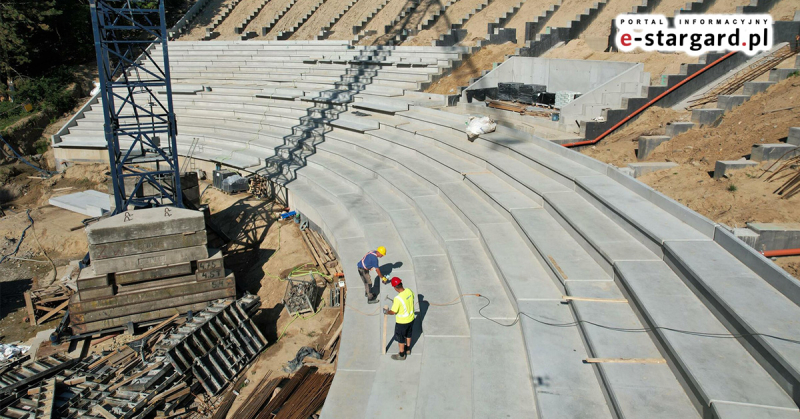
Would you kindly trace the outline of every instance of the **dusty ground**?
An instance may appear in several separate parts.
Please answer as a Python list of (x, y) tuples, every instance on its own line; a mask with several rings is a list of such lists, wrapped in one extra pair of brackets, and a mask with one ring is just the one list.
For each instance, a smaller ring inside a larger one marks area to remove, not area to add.
[(476, 0), (459, 0), (448, 7), (444, 14), (439, 17), (434, 25), (430, 28), (422, 31), (412, 38), (407, 41), (404, 45), (422, 45), (426, 46), (431, 45), (432, 41), (439, 39), (440, 36), (450, 31), (451, 24), (458, 22), (474, 9), (478, 7), (481, 2)]
[[(595, 2), (592, 0), (563, 0), (560, 7), (552, 16), (545, 27), (542, 28), (539, 33), (546, 33), (548, 27), (561, 27), (565, 26), (570, 22), (575, 19), (577, 15), (582, 13), (587, 9), (593, 6)], [(611, 0), (615, 2), (620, 0)]]
[(800, 8), (800, 3), (796, 0), (781, 0), (771, 8), (769, 12), (772, 16), (774, 20), (781, 20), (788, 21), (793, 20), (794, 15)]
[(442, 5), (441, 0), (421, 0), (415, 9), (410, 13), (403, 17), (396, 23), (383, 35), (374, 39), (371, 45), (383, 45), (389, 43), (391, 40), (404, 31), (416, 30), (422, 23), (426, 21), (428, 16), (432, 14), (434, 10), (439, 10)]
[(314, 39), (319, 33), (323, 27), (328, 25), (332, 19), (348, 5), (351, 0), (327, 0), (300, 28), (299, 30), (292, 35), (291, 40), (305, 40)]
[(405, 8), (412, 5), (411, 0), (390, 0), (369, 22), (361, 31), (376, 31), (374, 35), (367, 36), (361, 39), (358, 44), (361, 45), (371, 45), (379, 37), (385, 33), (385, 26), (389, 25)]
[[(677, 136), (659, 146), (645, 161), (672, 161), (681, 165), (673, 169), (648, 174), (638, 179), (712, 220), (734, 227), (744, 227), (747, 222), (796, 222), (800, 217), (800, 208), (797, 196), (787, 200), (773, 193), (780, 183), (767, 183), (765, 171), (772, 163), (763, 163), (755, 168), (733, 172), (729, 179), (712, 179), (715, 162), (719, 160), (736, 160), (750, 155), (752, 144), (781, 142), (787, 135), (789, 127), (800, 125), (800, 107), (770, 112), (797, 104), (800, 97), (800, 78), (796, 77), (781, 82), (725, 115), (718, 127), (691, 130)], [(621, 167), (635, 161), (636, 140), (638, 136), (663, 134), (665, 122), (689, 119), (689, 112), (658, 108), (650, 108), (636, 121), (595, 145), (581, 151), (588, 155)], [(775, 259), (777, 263), (796, 277), (800, 271), (800, 257)]]
[(448, 75), (430, 86), (425, 92), (439, 94), (458, 94), (458, 88), (464, 86), (468, 85), (470, 80), (478, 76), (484, 70), (489, 70), (493, 68), (494, 63), (499, 63), (504, 61), (506, 56), (513, 54), (516, 48), (515, 44), (509, 42), (501, 45), (491, 45), (481, 49), (480, 51), (474, 54)]

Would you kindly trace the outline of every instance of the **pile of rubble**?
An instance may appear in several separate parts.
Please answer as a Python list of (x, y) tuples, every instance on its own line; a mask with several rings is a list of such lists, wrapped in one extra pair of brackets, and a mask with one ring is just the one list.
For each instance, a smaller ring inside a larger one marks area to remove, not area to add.
[(160, 323), (122, 348), (71, 360), (59, 354), (0, 371), (0, 417), (19, 418), (177, 418), (207, 417), (216, 410), (221, 401), (218, 395), (240, 377), (245, 369), (268, 344), (249, 317), (260, 308), (260, 300), (257, 296), (247, 295), (236, 301), (218, 300), (199, 313), (185, 317), (174, 316)]

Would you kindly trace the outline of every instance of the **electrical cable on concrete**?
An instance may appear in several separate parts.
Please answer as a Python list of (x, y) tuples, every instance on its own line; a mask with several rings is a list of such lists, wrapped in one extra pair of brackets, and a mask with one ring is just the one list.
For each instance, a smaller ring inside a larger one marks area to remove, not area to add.
[(760, 333), (731, 334), (727, 333), (716, 333), (691, 331), (662, 326), (658, 326), (650, 328), (624, 328), (605, 325), (586, 320), (581, 320), (565, 323), (553, 323), (538, 319), (524, 312), (518, 312), (513, 322), (509, 324), (505, 324), (485, 316), (481, 311), (491, 304), (491, 300), (486, 296), (478, 294), (466, 294), (462, 296), (475, 296), (483, 298), (488, 302), (477, 311), (482, 317), (498, 325), (505, 327), (510, 327), (519, 322), (522, 315), (538, 323), (553, 327), (575, 327), (582, 323), (591, 325), (609, 330), (630, 333), (645, 333), (660, 330), (665, 330), (683, 334), (701, 337), (728, 339), (736, 339), (751, 336), (761, 336), (796, 344), (800, 344), (800, 341), (768, 334)]

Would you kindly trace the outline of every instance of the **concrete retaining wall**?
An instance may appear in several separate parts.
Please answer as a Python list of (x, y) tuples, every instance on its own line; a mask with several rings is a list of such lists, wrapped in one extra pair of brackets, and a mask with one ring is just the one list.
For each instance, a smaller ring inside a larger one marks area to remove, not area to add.
[(636, 64), (605, 83), (585, 93), (562, 108), (560, 121), (565, 130), (575, 128), (577, 133), (579, 129), (572, 121), (586, 121), (601, 116), (602, 108), (617, 107), (621, 105), (621, 98), (624, 93), (635, 95), (640, 92), (643, 85), (649, 85), (649, 74), (643, 72), (644, 64)]
[(466, 90), (496, 87), (499, 82), (520, 82), (524, 83), (546, 85), (549, 92), (565, 90), (581, 92), (589, 92), (607, 83), (622, 73), (637, 67), (641, 68), (642, 64), (633, 63), (606, 61), (594, 61), (559, 59), (524, 57), (512, 57), (468, 87), (462, 94), (462, 99), (466, 101)]

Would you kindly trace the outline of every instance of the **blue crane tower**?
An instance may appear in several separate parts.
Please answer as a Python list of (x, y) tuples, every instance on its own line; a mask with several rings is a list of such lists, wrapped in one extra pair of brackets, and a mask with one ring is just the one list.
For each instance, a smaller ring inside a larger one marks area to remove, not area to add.
[[(115, 214), (126, 211), (131, 205), (137, 208), (160, 206), (183, 207), (176, 143), (177, 129), (173, 106), (167, 45), (168, 37), (165, 18), (164, 0), (90, 0), (91, 12), (104, 118), (104, 132), (107, 144), (115, 204)], [(161, 98), (157, 93), (166, 93)]]

